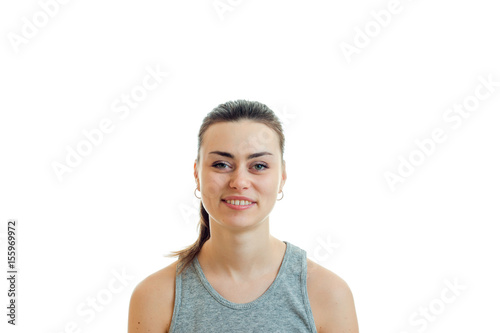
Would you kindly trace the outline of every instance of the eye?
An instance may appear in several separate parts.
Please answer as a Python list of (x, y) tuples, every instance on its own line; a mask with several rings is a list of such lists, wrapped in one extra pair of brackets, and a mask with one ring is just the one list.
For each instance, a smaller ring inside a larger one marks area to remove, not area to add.
[(213, 164), (213, 168), (214, 167), (218, 169), (225, 169), (217, 166), (219, 165), (222, 165), (227, 166), (227, 164), (220, 162)]
[(257, 166), (261, 166), (264, 168), (260, 168), (256, 170), (260, 171), (264, 170), (268, 168), (268, 166), (262, 163), (257, 163), (259, 164), (254, 165), (254, 167)]
[[(223, 166), (229, 167), (230, 166), (225, 163), (221, 162), (218, 162), (212, 165), (212, 166), (218, 169), (227, 169)], [(257, 167), (256, 170), (258, 171), (262, 171), (268, 168), (268, 167), (266, 164), (262, 163), (258, 163), (253, 166), (253, 167)]]

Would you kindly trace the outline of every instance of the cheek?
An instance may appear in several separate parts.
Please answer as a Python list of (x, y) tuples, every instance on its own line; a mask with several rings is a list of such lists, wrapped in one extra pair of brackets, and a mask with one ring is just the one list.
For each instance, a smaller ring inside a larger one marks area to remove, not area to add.
[(202, 185), (202, 192), (205, 197), (210, 199), (217, 198), (221, 196), (224, 188), (226, 187), (227, 181), (225, 176), (220, 174), (208, 174), (204, 177)]
[(276, 177), (272, 176), (264, 178), (263, 176), (259, 181), (258, 184), (258, 191), (263, 195), (267, 196), (271, 196), (276, 195), (277, 191), (279, 188), (279, 182), (278, 182)]

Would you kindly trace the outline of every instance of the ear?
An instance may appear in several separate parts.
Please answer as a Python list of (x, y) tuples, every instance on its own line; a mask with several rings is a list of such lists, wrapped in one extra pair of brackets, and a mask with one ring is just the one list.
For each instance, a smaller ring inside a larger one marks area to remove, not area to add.
[(286, 164), (284, 160), (283, 162), (282, 171), (282, 177), (281, 182), (280, 191), (282, 190), (287, 178), (286, 168)]
[(197, 162), (195, 158), (194, 165), (194, 174), (195, 182), (196, 182), (198, 190), (201, 190), (198, 188), (199, 186), (199, 180), (198, 173)]

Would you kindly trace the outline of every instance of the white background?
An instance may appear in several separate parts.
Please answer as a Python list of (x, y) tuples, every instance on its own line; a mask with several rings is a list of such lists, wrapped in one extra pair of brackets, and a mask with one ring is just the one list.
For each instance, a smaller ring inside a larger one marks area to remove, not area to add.
[[(63, 332), (74, 323), (80, 332), (126, 332), (128, 305), (133, 288), (145, 277), (175, 261), (163, 255), (191, 244), (198, 236), (196, 217), (200, 203), (194, 197), (193, 163), (196, 156), (197, 134), (203, 117), (218, 104), (235, 99), (257, 100), (271, 107), (284, 121), (288, 178), (282, 201), (277, 202), (271, 217), (271, 234), (307, 250), (309, 257), (341, 276), (353, 291), (361, 331), (386, 333), (441, 332), (500, 332), (498, 241), (500, 166), (499, 151), (500, 89), (498, 85), (456, 129), (443, 118), (448, 109), (474, 95), (480, 76), (500, 82), (499, 19), (493, 0), (457, 1), (402, 0), (386, 26), (370, 32), (369, 42), (348, 58), (341, 50), (342, 42), (360, 46), (359, 29), (378, 28), (370, 11), (381, 12), (391, 1), (272, 1), (256, 0), (228, 1), (231, 10), (218, 14), (213, 1), (68, 1), (34, 34), (16, 47), (12, 36), (22, 37), (28, 21), (43, 25), (40, 2), (23, 0), (1, 2), (0, 85), (0, 184), (1, 256), (6, 275), (6, 232), (8, 219), (18, 219), (18, 326), (6, 324), (7, 280), (1, 280), (1, 332)], [(82, 130), (92, 131), (107, 117), (115, 126), (79, 165), (58, 179), (52, 163), (65, 163), (68, 149), (86, 140)], [(398, 173), (399, 155), (406, 159), (418, 149), (415, 140), (426, 140), (437, 127), (448, 136), (392, 191), (383, 173)], [(112, 103), (142, 83), (148, 66), (169, 74), (124, 120), (113, 110)], [(447, 289), (446, 280), (466, 287), (455, 295)], [(86, 302), (98, 296), (105, 304), (94, 311)], [(431, 308), (432, 320), (418, 315), (419, 308)], [(113, 272), (130, 276), (122, 284), (115, 282)], [(442, 302), (442, 292), (452, 302)], [(116, 293), (105, 291), (112, 284)], [(420, 325), (409, 322), (420, 317)]]

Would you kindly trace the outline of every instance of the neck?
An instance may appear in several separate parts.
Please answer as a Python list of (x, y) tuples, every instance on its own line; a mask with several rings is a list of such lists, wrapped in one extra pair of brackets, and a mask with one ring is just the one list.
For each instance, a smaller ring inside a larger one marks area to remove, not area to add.
[(285, 243), (270, 235), (269, 230), (269, 221), (267, 220), (254, 229), (245, 231), (237, 231), (221, 228), (217, 222), (210, 221), (210, 237), (203, 245), (198, 255), (199, 263), (203, 262), (203, 266), (204, 272), (221, 276), (225, 276), (234, 281), (238, 281), (251, 280), (273, 272), (276, 273), (276, 266), (281, 264), (286, 246)]

